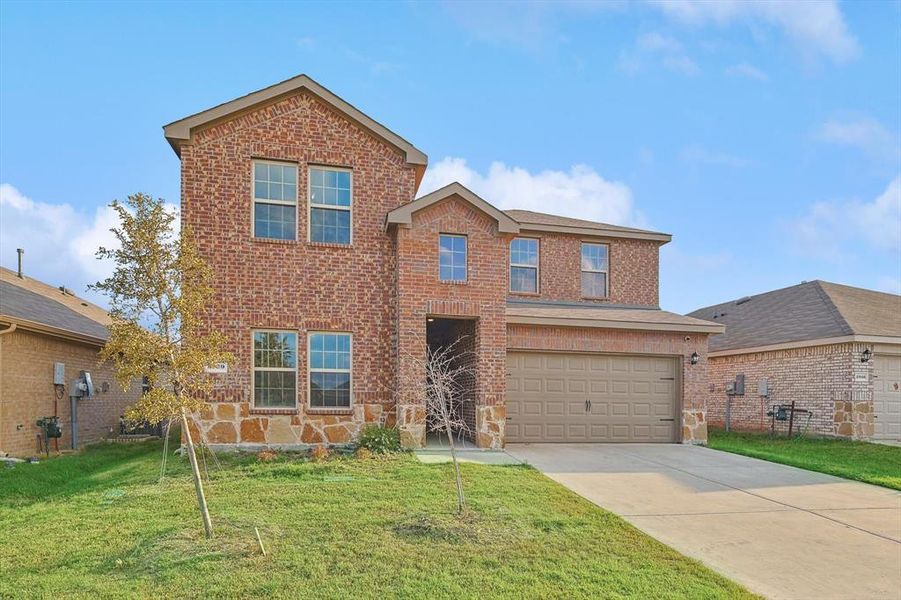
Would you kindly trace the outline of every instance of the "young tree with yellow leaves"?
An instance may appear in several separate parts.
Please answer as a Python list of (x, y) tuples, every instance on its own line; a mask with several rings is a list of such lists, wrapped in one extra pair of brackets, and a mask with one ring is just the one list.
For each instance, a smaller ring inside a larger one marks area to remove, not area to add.
[(119, 217), (119, 225), (111, 230), (120, 244), (116, 249), (99, 248), (97, 258), (112, 260), (115, 266), (112, 276), (90, 287), (109, 297), (112, 321), (109, 338), (101, 353), (101, 359), (114, 363), (117, 381), (125, 387), (135, 378), (148, 377), (150, 390), (125, 413), (129, 421), (145, 421), (155, 424), (167, 419), (180, 418), (206, 537), (212, 537), (212, 528), (188, 420), (188, 413), (198, 411), (213, 383), (205, 369), (219, 363), (231, 361), (231, 356), (223, 350), (225, 339), (219, 331), (204, 332), (202, 319), (212, 293), (210, 269), (199, 254), (188, 229), (180, 235), (172, 229), (177, 215), (165, 207), (163, 200), (139, 193), (128, 197), (125, 202), (114, 201), (110, 205)]

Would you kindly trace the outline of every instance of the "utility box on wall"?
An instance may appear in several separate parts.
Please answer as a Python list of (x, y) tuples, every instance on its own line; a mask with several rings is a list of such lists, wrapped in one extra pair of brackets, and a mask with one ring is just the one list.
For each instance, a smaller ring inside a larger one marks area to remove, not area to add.
[(65, 385), (65, 364), (60, 362), (54, 362), (53, 383), (55, 385)]

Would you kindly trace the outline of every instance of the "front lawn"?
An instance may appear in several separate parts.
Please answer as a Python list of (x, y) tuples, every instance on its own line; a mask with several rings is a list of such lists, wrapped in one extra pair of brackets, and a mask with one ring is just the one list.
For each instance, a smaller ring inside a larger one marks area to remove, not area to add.
[[(286, 456), (264, 464), (252, 456), (221, 456), (222, 470), (209, 458), (208, 498), (217, 537), (204, 541), (185, 460), (170, 457), (169, 477), (159, 484), (161, 445), (157, 442), (133, 445), (100, 445), (77, 455), (0, 471), (0, 597), (93, 597), (488, 598), (720, 598), (751, 597), (744, 589), (648, 537), (615, 516), (594, 506), (526, 466), (462, 465), (471, 511), (461, 519), (452, 514), (455, 502), (450, 464), (424, 465), (409, 455), (363, 460), (344, 458), (317, 463)], [(257, 550), (253, 527), (258, 527), (269, 555), (262, 557)]]
[(761, 459), (891, 488), (901, 490), (901, 447), (838, 439), (805, 437), (799, 438), (771, 437), (767, 434), (730, 432), (711, 430), (709, 434), (709, 447)]

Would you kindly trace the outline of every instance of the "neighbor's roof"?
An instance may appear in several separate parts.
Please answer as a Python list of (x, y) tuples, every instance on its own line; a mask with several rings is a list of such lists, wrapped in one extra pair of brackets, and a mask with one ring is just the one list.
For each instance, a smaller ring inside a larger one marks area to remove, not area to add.
[(714, 334), (722, 333), (724, 329), (722, 325), (653, 308), (621, 307), (610, 307), (591, 304), (589, 305), (508, 301), (506, 309), (506, 323), (558, 326), (682, 332), (690, 332)]
[(303, 90), (313, 94), (336, 110), (374, 135), (402, 151), (408, 163), (425, 167), (428, 161), (426, 154), (415, 147), (409, 142), (362, 112), (310, 78), (306, 75), (302, 74), (176, 121), (164, 126), (164, 135), (179, 156), (182, 143), (191, 139), (192, 132), (198, 128), (220, 121), (265, 104), (272, 103)]
[(532, 230), (571, 233), (609, 237), (617, 237), (654, 240), (665, 243), (671, 241), (672, 237), (670, 234), (585, 220), (526, 210), (512, 209), (504, 212), (519, 223), (522, 230)]
[(720, 352), (755, 349), (794, 343), (821, 340), (851, 339), (855, 337), (896, 338), (901, 342), (901, 296), (826, 282), (817, 280), (700, 309), (688, 315), (726, 325), (726, 334), (710, 339), (710, 352)]
[(74, 295), (69, 291), (65, 291), (29, 277), (19, 278), (14, 271), (0, 267), (0, 321), (13, 324), (20, 328), (100, 345), (106, 341), (109, 335), (108, 326), (111, 320), (107, 312), (100, 307)]

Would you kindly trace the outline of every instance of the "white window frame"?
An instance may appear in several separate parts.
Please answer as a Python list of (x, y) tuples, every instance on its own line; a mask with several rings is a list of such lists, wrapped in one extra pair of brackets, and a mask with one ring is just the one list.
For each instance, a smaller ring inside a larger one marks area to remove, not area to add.
[[(298, 406), (298, 399), (299, 387), (298, 383), (299, 365), (300, 357), (298, 351), (299, 334), (296, 330), (284, 329), (252, 329), (250, 334), (251, 356), (251, 384), (252, 388), (251, 405), (254, 410), (297, 410)], [(295, 337), (295, 368), (275, 367), (257, 367), (255, 363), (255, 333), (282, 333), (293, 334)], [(255, 373), (259, 371), (295, 372), (295, 394), (293, 406), (256, 406), (256, 382)]]
[[(467, 283), (469, 274), (468, 264), (469, 252), (468, 236), (464, 234), (450, 233), (443, 232), (438, 234), (438, 279), (440, 283), (460, 284)], [(441, 238), (444, 237), (463, 238), (465, 248), (464, 259), (464, 277), (462, 280), (454, 279), (442, 279), (441, 274)]]
[[(510, 270), (510, 293), (533, 295), (540, 295), (541, 286), (540, 279), (541, 242), (539, 238), (524, 236), (518, 236), (512, 240), (508, 250)], [(512, 259), (512, 242), (518, 240), (531, 240), (536, 242), (536, 264), (532, 265), (519, 263), (514, 263)], [(533, 269), (535, 270), (536, 288), (535, 292), (516, 290), (512, 289), (512, 267)]]
[[(285, 242), (298, 240), (299, 213), (300, 169), (299, 164), (289, 161), (279, 161), (263, 159), (252, 159), (250, 173), (251, 201), (251, 226), (252, 238), (256, 240), (273, 241), (278, 241)], [(255, 164), (267, 164), (281, 166), (293, 166), (295, 169), (295, 198), (293, 204), (289, 201), (284, 201), (264, 199), (258, 199), (255, 194)], [(258, 202), (265, 204), (272, 204), (295, 207), (295, 224), (294, 237), (289, 240), (279, 238), (257, 237), (255, 229), (255, 207)]]
[[(348, 331), (332, 331), (316, 330), (318, 331), (307, 331), (307, 349), (306, 372), (307, 376), (306, 393), (307, 397), (306, 401), (307, 409), (311, 411), (346, 411), (351, 410), (354, 406), (354, 380), (353, 376), (354, 346), (353, 334)], [(350, 348), (349, 353), (350, 365), (350, 369), (313, 369), (311, 357), (312, 356), (311, 347), (312, 337), (317, 334), (334, 335), (348, 335), (350, 342)], [(313, 371), (327, 373), (348, 373), (349, 377), (349, 402), (348, 406), (334, 407), (326, 407), (322, 406), (316, 407), (312, 405), (312, 379), (311, 375)]]
[[(355, 189), (353, 168), (340, 167), (318, 164), (307, 164), (307, 240), (309, 243), (322, 244), (331, 244), (343, 246), (349, 246), (353, 244), (354, 235), (353, 218), (353, 212)], [(311, 170), (313, 169), (328, 171), (345, 172), (350, 174), (350, 205), (347, 207), (336, 205), (313, 203), (311, 199), (312, 191), (312, 181)], [(312, 230), (312, 223), (311, 215), (314, 208), (334, 210), (344, 210), (348, 212), (350, 229), (349, 240), (347, 243), (313, 241), (311, 236)]]
[[(608, 299), (610, 294), (610, 279), (609, 275), (610, 263), (610, 249), (609, 244), (597, 242), (582, 241), (580, 245), (580, 254), (579, 258), (580, 270), (580, 290), (583, 298), (588, 299)], [(584, 246), (603, 246), (606, 250), (606, 257), (607, 267), (605, 270), (597, 269), (585, 269), (582, 265), (582, 253)], [(591, 296), (585, 295), (582, 285), (581, 276), (582, 273), (603, 273), (605, 276), (605, 295), (601, 296)]]

